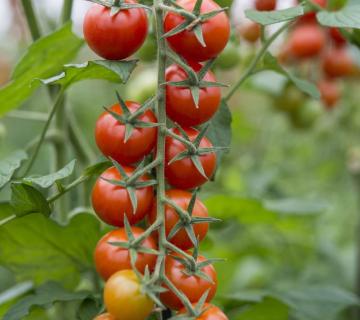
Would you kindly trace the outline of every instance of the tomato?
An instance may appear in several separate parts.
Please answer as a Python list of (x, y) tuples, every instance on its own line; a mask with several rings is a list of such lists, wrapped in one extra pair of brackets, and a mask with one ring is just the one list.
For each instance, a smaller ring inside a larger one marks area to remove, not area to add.
[(240, 55), (238, 51), (237, 46), (231, 41), (229, 41), (223, 52), (219, 55), (215, 62), (214, 67), (217, 67), (224, 70), (231, 69), (237, 66), (240, 60)]
[(323, 109), (323, 108), (319, 102), (311, 100), (305, 103), (304, 103), (302, 107), (296, 110), (295, 112), (289, 113), (290, 120), (292, 124), (295, 128), (302, 129), (308, 129), (312, 127), (316, 122), (318, 118), (322, 115)]
[[(122, 228), (115, 230), (109, 232), (100, 239), (95, 249), (94, 258), (97, 271), (105, 281), (113, 274), (118, 271), (126, 269), (131, 269), (131, 263), (128, 249), (127, 249), (112, 245), (108, 242), (127, 242), (128, 238), (125, 229)], [(142, 253), (138, 253), (135, 266), (139, 272), (144, 273), (146, 266), (148, 266), (150, 271), (152, 271), (156, 263), (156, 256), (151, 254)], [(152, 249), (157, 249), (156, 241), (150, 236), (142, 242), (141, 246)], [(133, 226), (131, 229), (135, 238), (138, 238), (144, 231), (143, 229)]]
[(108, 312), (116, 318), (114, 319), (123, 320), (146, 320), (154, 308), (154, 302), (145, 294), (142, 291), (141, 285), (134, 271), (130, 270), (123, 270), (117, 272), (110, 277), (106, 283), (104, 289), (104, 303)]
[[(193, 30), (186, 30), (173, 36), (167, 38), (169, 45), (173, 50), (187, 59), (195, 61), (205, 61), (216, 57), (225, 47), (228, 41), (230, 34), (230, 24), (226, 13), (222, 12), (215, 16), (201, 23), (201, 25), (204, 41), (207, 47), (203, 47), (197, 39)], [(170, 12), (166, 14), (164, 22), (164, 28), (165, 32), (172, 30), (185, 21), (181, 15), (173, 12)], [(220, 6), (211, 0), (203, 0), (201, 7), (201, 14), (220, 9)], [(188, 11), (192, 11), (197, 0), (178, 0), (176, 3)]]
[(274, 101), (274, 107), (279, 110), (282, 111), (289, 112), (293, 112), (302, 107), (306, 98), (306, 96), (296, 87), (292, 84), (288, 83), (285, 87), (283, 91)]
[[(145, 40), (148, 30), (148, 21), (146, 13), (144, 9), (140, 8), (123, 9), (112, 17), (109, 10), (111, 9), (95, 3), (87, 12), (84, 20), (83, 29), (85, 39), (91, 49), (100, 56), (109, 60), (119, 60), (127, 58), (139, 49)], [(126, 0), (127, 3), (137, 3), (132, 0)]]
[[(157, 127), (143, 128), (135, 127), (129, 139), (125, 143), (125, 124), (121, 123), (116, 119), (109, 112), (105, 111), (101, 115), (97, 121), (95, 129), (95, 139), (98, 147), (105, 156), (113, 158), (118, 162), (125, 165), (134, 163), (141, 160), (152, 151), (156, 143), (157, 137)], [(154, 114), (151, 110), (146, 110), (143, 114), (138, 117), (137, 120), (149, 123), (156, 123), (157, 120)], [(127, 101), (125, 103), (132, 114), (141, 106), (137, 102)], [(109, 109), (112, 111), (120, 115), (124, 114), (119, 104), (115, 104)]]
[[(312, 10), (306, 13), (298, 19), (298, 22), (301, 23), (317, 23), (316, 15), (316, 11)], [(313, 3), (318, 5), (323, 8), (326, 8), (327, 6), (327, 0), (313, 0)], [(302, 1), (298, 1), (299, 5), (301, 2)]]
[(276, 6), (276, 0), (256, 0), (255, 2), (255, 6), (256, 10), (263, 11), (270, 11), (275, 10)]
[[(195, 303), (198, 302), (205, 292), (209, 290), (209, 292), (206, 301), (208, 302), (212, 300), (216, 292), (217, 286), (217, 278), (215, 269), (211, 264), (206, 266), (201, 269), (212, 281), (210, 282), (195, 275), (189, 275), (185, 274), (186, 268), (183, 264), (175, 259), (171, 256), (167, 256), (165, 259), (165, 274), (168, 278), (178, 290), (185, 294), (191, 303)], [(169, 290), (160, 294), (161, 301), (167, 306), (172, 309), (177, 310), (181, 309), (184, 306), (180, 300), (172, 291)], [(197, 263), (207, 260), (203, 257), (199, 255)], [(179, 256), (177, 253), (173, 256)]]
[[(195, 319), (199, 320), (228, 320), (227, 316), (217, 307), (213, 305), (207, 303), (206, 302), (202, 308), (203, 312), (204, 311), (200, 316)], [(184, 308), (179, 311), (179, 314), (186, 314), (187, 312), (185, 308)], [(196, 307), (196, 305), (193, 306)]]
[(247, 22), (245, 23), (239, 27), (239, 31), (242, 38), (251, 43), (255, 43), (256, 42), (260, 39), (261, 33), (261, 26), (258, 24), (254, 22)]
[[(191, 193), (183, 190), (172, 189), (166, 192), (166, 197), (177, 204), (181, 208), (187, 211), (192, 195)], [(178, 247), (184, 250), (190, 249), (194, 246), (191, 240), (186, 233), (185, 229), (180, 229), (169, 241)], [(165, 223), (166, 235), (168, 236), (173, 228), (179, 221), (179, 217), (175, 209), (166, 203), (165, 208)], [(200, 242), (206, 235), (209, 227), (208, 223), (198, 223), (192, 225), (195, 235)], [(197, 198), (195, 204), (192, 214), (193, 217), (208, 217), (208, 211), (204, 204)], [(149, 215), (149, 219), (150, 223), (154, 223), (156, 219), (157, 215), (156, 204), (155, 200), (153, 206), (151, 213)]]
[[(151, 186), (142, 188), (136, 190), (137, 206), (136, 212), (134, 213), (129, 195), (126, 189), (120, 186), (115, 185), (103, 179), (111, 179), (120, 180), (122, 176), (115, 167), (111, 167), (104, 172), (98, 179), (96, 182), (92, 192), (92, 201), (93, 207), (99, 218), (108, 224), (121, 227), (124, 225), (124, 215), (125, 213), (130, 224), (134, 224), (142, 220), (151, 208), (152, 202), (154, 197), (153, 193), (153, 189)], [(135, 170), (131, 167), (124, 167), (125, 171), (130, 177)], [(144, 181), (149, 180), (149, 175), (143, 175), (138, 181)]]
[(346, 45), (347, 41), (346, 39), (339, 30), (338, 28), (332, 27), (330, 28), (329, 29), (329, 34), (332, 40), (335, 45), (341, 47)]
[[(199, 125), (209, 120), (217, 111), (221, 100), (221, 91), (219, 87), (212, 87), (200, 88), (199, 102), (197, 107), (196, 106), (191, 93), (190, 88), (167, 85), (166, 88), (166, 109), (168, 117), (175, 122), (182, 126), (194, 126)], [(166, 73), (166, 81), (182, 81), (188, 79), (188, 75), (182, 68), (174, 64), (167, 68)], [(208, 71), (204, 78), (205, 81), (216, 82), (216, 78), (212, 72)], [(190, 65), (196, 72), (200, 71), (202, 65), (200, 64), (191, 62)]]
[[(165, 154), (165, 175), (169, 184), (180, 189), (193, 189), (203, 184), (208, 181), (198, 170), (192, 161), (189, 157), (168, 164), (172, 159), (180, 153), (187, 150), (186, 146), (181, 142), (169, 136), (166, 137)], [(199, 156), (200, 163), (202, 164), (206, 177), (211, 178), (215, 171), (216, 167), (216, 156), (215, 151), (204, 155)], [(192, 142), (195, 140), (199, 133), (196, 129), (188, 128), (183, 129), (187, 134)], [(205, 137), (201, 139), (200, 148), (208, 148), (212, 147), (211, 142)], [(181, 135), (178, 129), (173, 129), (173, 132), (178, 135)]]
[(348, 53), (345, 48), (334, 48), (324, 54), (323, 61), (323, 71), (327, 76), (332, 78), (349, 76), (353, 72), (354, 66), (353, 61), (351, 57)]
[(326, 108), (331, 109), (335, 106), (340, 99), (341, 97), (341, 91), (339, 86), (338, 83), (333, 80), (323, 80), (319, 82), (318, 87), (319, 90), (321, 94), (321, 99), (324, 104)]
[(290, 35), (289, 40), (289, 50), (291, 55), (295, 58), (302, 59), (315, 57), (315, 56), (319, 55), (324, 48), (326, 43), (326, 37), (324, 32), (322, 28), (315, 24), (305, 24), (296, 26)]
[(103, 313), (105, 314), (102, 314), (96, 317), (94, 320), (116, 320), (112, 315), (108, 313)]

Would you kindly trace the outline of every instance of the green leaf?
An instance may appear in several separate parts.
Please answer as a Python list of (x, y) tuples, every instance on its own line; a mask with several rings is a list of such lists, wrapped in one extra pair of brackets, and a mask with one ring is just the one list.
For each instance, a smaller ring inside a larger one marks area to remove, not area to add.
[[(209, 122), (209, 128), (206, 135), (212, 143), (214, 147), (226, 147), (224, 148), (230, 147), (232, 135), (231, 129), (232, 117), (230, 110), (226, 102), (222, 100), (221, 104), (217, 112)], [(218, 163), (220, 163), (222, 157), (226, 150), (222, 150), (217, 152), (218, 158)]]
[(0, 222), (8, 217), (13, 215), (13, 208), (9, 202), (0, 202)]
[(268, 209), (279, 213), (296, 215), (297, 214), (302, 215), (313, 214), (317, 214), (325, 211), (328, 207), (328, 205), (322, 201), (312, 201), (308, 200), (306, 201), (302, 199), (284, 199), (280, 200), (264, 200), (264, 206)]
[(320, 99), (320, 93), (315, 84), (299, 78), (292, 74), (286, 70), (280, 65), (275, 57), (274, 57), (269, 53), (268, 53), (264, 56), (262, 70), (272, 70), (278, 73), (283, 75), (291, 81), (298, 89), (312, 97), (316, 99)]
[(351, 28), (360, 29), (360, 4), (358, 0), (349, 0), (347, 4), (341, 9), (337, 11), (321, 11), (317, 13), (317, 18), (320, 24), (326, 26), (330, 26), (344, 28)]
[(68, 225), (62, 226), (40, 214), (32, 214), (11, 221), (0, 227), (0, 265), (3, 265), (15, 274), (17, 281), (31, 280), (36, 284), (40, 284), (46, 281), (58, 281), (68, 288), (74, 288), (78, 283), (81, 278), (81, 273), (85, 271), (93, 268), (93, 251), (98, 241), (101, 236), (100, 225), (99, 221), (92, 215), (88, 214), (79, 214), (74, 216), (70, 221)]
[(74, 168), (75, 168), (76, 160), (72, 160), (71, 162), (57, 172), (45, 176), (39, 177), (30, 177), (24, 178), (24, 181), (38, 186), (44, 188), (48, 188), (52, 186), (56, 181), (61, 180), (65, 178), (70, 176), (73, 172)]
[(111, 161), (106, 161), (103, 161), (96, 164), (88, 167), (89, 168), (86, 168), (83, 175), (86, 176), (94, 176), (99, 175), (104, 172), (107, 168), (111, 167), (112, 165)]
[(245, 11), (246, 17), (253, 21), (265, 26), (294, 19), (304, 14), (304, 10), (302, 6), (297, 6), (286, 9), (274, 11), (267, 11), (247, 10)]
[(79, 320), (93, 320), (100, 311), (100, 301), (96, 299), (92, 298), (87, 298), (81, 303), (77, 311), (77, 316)]
[(4, 316), (3, 320), (17, 320), (22, 319), (26, 316), (30, 314), (31, 309), (35, 307), (47, 308), (56, 302), (79, 301), (83, 300), (87, 298), (91, 295), (89, 292), (70, 292), (61, 287), (60, 285), (54, 282), (48, 282), (37, 289), (34, 294), (27, 296), (14, 304)]
[(26, 53), (16, 67), (12, 77), (12, 81), (6, 86), (0, 90), (0, 116), (11, 110), (20, 106), (27, 98), (31, 96), (39, 86), (40, 82), (33, 82), (33, 79), (49, 77), (61, 71), (64, 64), (68, 63), (75, 57), (83, 43), (83, 41), (71, 32), (72, 24), (66, 24), (65, 26), (51, 34), (38, 40), (31, 45)]
[(45, 84), (55, 85), (56, 84), (68, 87), (73, 84), (82, 80), (99, 79), (107, 80), (112, 82), (125, 83), (128, 79), (131, 73), (136, 66), (138, 60), (120, 61), (96, 60), (94, 61), (90, 61), (80, 64), (69, 64), (64, 66), (64, 71), (57, 75), (47, 79), (41, 79), (40, 81)]
[(27, 155), (24, 151), (20, 150), (18, 150), (9, 155), (8, 157), (0, 161), (0, 189), (7, 183), (9, 182), (12, 177), (14, 173), (20, 166), (23, 161), (27, 159)]
[(35, 188), (24, 183), (13, 183), (11, 186), (11, 205), (13, 209), (16, 216), (22, 216), (27, 215), (31, 213), (40, 213), (46, 216), (50, 215), (51, 211), (50, 207), (46, 199), (39, 190)]

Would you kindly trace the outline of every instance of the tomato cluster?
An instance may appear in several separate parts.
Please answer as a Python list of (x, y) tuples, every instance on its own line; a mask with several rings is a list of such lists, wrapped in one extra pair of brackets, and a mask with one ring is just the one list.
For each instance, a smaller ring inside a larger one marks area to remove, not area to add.
[[(102, 154), (112, 161), (113, 165), (102, 173), (95, 183), (92, 193), (92, 204), (95, 212), (102, 221), (115, 227), (100, 239), (95, 249), (94, 258), (97, 272), (106, 281), (104, 289), (104, 303), (108, 313), (100, 315), (95, 319), (122, 320), (144, 320), (156, 309), (152, 293), (158, 294), (161, 304), (181, 314), (199, 309), (189, 310), (189, 304), (196, 304), (206, 295), (206, 304), (200, 307), (201, 311), (190, 315), (200, 319), (228, 319), (217, 307), (208, 304), (216, 293), (217, 283), (216, 271), (212, 264), (197, 252), (198, 243), (207, 235), (210, 220), (206, 206), (196, 197), (196, 189), (213, 177), (217, 164), (216, 150), (205, 135), (204, 124), (214, 116), (221, 104), (221, 92), (214, 75), (207, 66), (207, 60), (216, 58), (223, 50), (229, 40), (230, 26), (226, 13), (212, 0), (203, 0), (196, 13), (196, 0), (178, 0), (176, 5), (199, 16), (193, 26), (174, 34), (170, 33), (186, 21), (179, 12), (171, 10), (164, 15), (163, 25), (168, 45), (184, 64), (170, 64), (165, 73), (165, 110), (170, 123), (168, 128), (158, 122), (157, 113), (152, 111), (153, 99), (142, 104), (132, 101), (125, 101), (118, 95), (118, 102), (107, 108), (98, 118), (95, 128), (95, 141)], [(148, 29), (148, 20), (145, 9), (131, 0), (126, 0), (115, 7), (107, 7), (97, 3), (90, 8), (84, 19), (84, 36), (90, 48), (103, 58), (111, 60), (125, 59), (137, 51), (146, 40)], [(157, 166), (157, 151), (160, 137), (165, 148), (161, 160), (168, 188), (163, 199), (164, 218), (161, 222), (165, 235), (165, 241), (159, 231), (158, 219), (159, 200), (156, 196), (156, 180), (151, 170)], [(157, 279), (157, 292), (147, 281), (163, 263), (163, 275)], [(166, 257), (162, 260), (158, 255), (165, 242), (167, 243)], [(186, 310), (184, 300), (179, 297), (179, 290), (189, 303)], [(198, 37), (199, 27), (202, 34), (202, 41)], [(142, 228), (148, 224), (148, 231)]]

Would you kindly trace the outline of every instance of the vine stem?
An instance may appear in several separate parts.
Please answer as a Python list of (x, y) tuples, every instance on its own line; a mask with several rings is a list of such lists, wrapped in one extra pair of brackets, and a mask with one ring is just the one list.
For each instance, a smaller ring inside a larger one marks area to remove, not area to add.
[(269, 37), (263, 45), (261, 49), (256, 56), (244, 73), (240, 78), (233, 86), (226, 95), (223, 100), (226, 102), (230, 100), (230, 99), (240, 87), (247, 79), (248, 77), (252, 75), (256, 68), (259, 62), (265, 54), (270, 46), (278, 37), (281, 33), (287, 29), (292, 22), (293, 21), (288, 21), (280, 28), (270, 37)]
[(34, 11), (31, 0), (21, 0), (23, 8), (27, 21), (32, 38), (35, 41), (40, 38), (41, 34), (37, 20)]

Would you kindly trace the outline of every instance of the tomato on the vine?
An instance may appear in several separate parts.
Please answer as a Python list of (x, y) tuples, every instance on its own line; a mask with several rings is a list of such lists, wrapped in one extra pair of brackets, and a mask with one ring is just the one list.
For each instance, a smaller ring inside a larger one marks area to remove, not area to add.
[[(95, 211), (99, 218), (108, 224), (121, 227), (124, 225), (124, 216), (125, 214), (130, 224), (134, 224), (142, 220), (149, 211), (151, 207), (154, 196), (153, 193), (153, 187), (149, 186), (142, 188), (136, 189), (137, 207), (135, 213), (134, 212), (130, 197), (127, 190), (123, 187), (111, 183), (105, 180), (121, 180), (122, 176), (115, 167), (111, 167), (102, 173), (102, 174), (95, 183), (92, 193), (92, 203)], [(126, 174), (131, 176), (135, 170), (131, 167), (124, 167)], [(138, 181), (144, 181), (149, 180), (149, 176), (145, 174)]]
[[(173, 50), (187, 59), (194, 61), (205, 61), (216, 57), (225, 47), (228, 41), (230, 34), (230, 24), (226, 13), (222, 12), (201, 23), (201, 25), (204, 41), (206, 45), (205, 48), (198, 40), (193, 30), (185, 30), (167, 38), (169, 45)], [(164, 21), (164, 29), (166, 33), (172, 30), (184, 22), (186, 19), (177, 13), (170, 12), (166, 14)], [(202, 3), (200, 13), (203, 14), (216, 10), (220, 10), (220, 6), (211, 0), (204, 0)], [(197, 0), (178, 0), (176, 4), (188, 11), (192, 11)]]
[(341, 91), (339, 86), (337, 82), (333, 80), (325, 80), (327, 79), (320, 81), (318, 84), (318, 88), (320, 92), (321, 96), (321, 99), (324, 104), (328, 109), (332, 109), (337, 103), (341, 97)]
[(153, 310), (154, 304), (152, 300), (144, 293), (142, 291), (141, 284), (135, 272), (131, 270), (123, 270), (117, 272), (110, 277), (106, 283), (104, 289), (104, 303), (108, 312), (116, 319), (127, 320), (145, 320)]
[[(96, 123), (95, 132), (95, 139), (98, 147), (105, 156), (113, 158), (119, 163), (127, 165), (137, 162), (141, 160), (152, 151), (156, 143), (157, 137), (157, 127), (151, 127), (144, 128), (138, 127), (134, 127), (129, 139), (125, 143), (125, 134), (126, 126), (124, 123), (120, 123), (114, 116), (107, 111), (106, 111), (101, 114)], [(151, 110), (146, 110), (143, 114), (138, 117), (137, 120), (149, 123), (156, 123), (157, 120), (154, 114)], [(125, 103), (132, 114), (141, 106), (137, 102), (127, 101)], [(115, 104), (109, 109), (112, 111), (120, 115), (124, 114), (119, 104)]]
[(346, 38), (343, 36), (339, 29), (335, 27), (331, 27), (330, 29), (329, 27), (329, 34), (331, 38), (335, 45), (339, 46), (340, 47), (345, 46), (347, 42)]
[[(316, 15), (316, 11), (312, 10), (308, 12), (307, 12), (302, 16), (298, 19), (298, 23), (317, 23)], [(326, 8), (327, 6), (327, 0), (313, 0), (313, 3), (323, 8)], [(299, 5), (301, 2), (302, 1), (298, 1)]]
[[(198, 317), (197, 316), (196, 320), (228, 320), (227, 316), (225, 315), (221, 309), (214, 305), (212, 305), (207, 303), (206, 302), (202, 308), (203, 313)], [(186, 314), (187, 312), (185, 308), (184, 308), (179, 311), (179, 314)], [(196, 307), (196, 305), (192, 306), (195, 307)]]
[(260, 39), (261, 33), (261, 26), (257, 23), (250, 21), (252, 22), (247, 22), (240, 26), (239, 29), (240, 34), (242, 38), (251, 43), (255, 43), (256, 42)]
[[(165, 274), (169, 281), (188, 298), (191, 303), (197, 303), (204, 294), (205, 292), (209, 291), (206, 301), (208, 302), (212, 300), (216, 292), (217, 286), (217, 277), (215, 269), (211, 264), (207, 265), (200, 270), (207, 275), (211, 281), (206, 280), (196, 275), (186, 274), (191, 271), (186, 269), (186, 267), (179, 261), (172, 257), (175, 256), (182, 257), (176, 253), (173, 256), (170, 255), (165, 258)], [(180, 299), (170, 290), (160, 294), (160, 298), (163, 303), (171, 309), (178, 310), (184, 307)], [(202, 255), (197, 258), (197, 264), (206, 260)]]
[[(166, 109), (168, 117), (175, 122), (182, 126), (194, 126), (199, 125), (209, 120), (217, 111), (221, 100), (221, 91), (219, 87), (208, 87), (200, 88), (199, 101), (198, 106), (196, 106), (192, 96), (190, 88), (184, 87), (172, 86), (171, 84), (166, 86)], [(188, 79), (188, 75), (180, 66), (173, 64), (166, 69), (166, 82), (175, 81), (183, 81)], [(212, 72), (208, 71), (203, 80), (210, 82), (216, 82), (216, 78)], [(202, 65), (196, 62), (189, 62), (190, 66), (197, 72), (201, 69)]]
[[(119, 60), (127, 58), (139, 49), (145, 40), (148, 30), (148, 21), (146, 13), (143, 8), (138, 8), (122, 9), (116, 14), (113, 17), (110, 12), (111, 9), (95, 3), (88, 11), (85, 17), (83, 26), (84, 36), (86, 41), (91, 49), (100, 56), (109, 60)], [(137, 3), (133, 0), (125, 0), (126, 3)]]
[[(127, 242), (128, 240), (127, 234), (124, 228), (120, 228), (109, 232), (102, 237), (97, 244), (94, 253), (94, 258), (97, 272), (101, 275), (104, 280), (108, 279), (111, 275), (120, 270), (131, 269), (130, 253), (129, 253), (128, 249), (110, 244), (112, 242)], [(139, 252), (137, 255), (136, 268), (139, 272), (144, 273), (146, 266), (152, 271), (156, 263), (156, 256), (151, 254)], [(152, 236), (148, 236), (142, 243), (141, 246), (147, 248), (156, 250), (157, 246), (156, 242)], [(135, 239), (139, 237), (145, 231), (142, 229), (133, 225), (131, 229)]]
[(277, 2), (276, 0), (256, 0), (255, 2), (255, 6), (256, 10), (263, 11), (270, 11), (275, 10)]
[[(173, 189), (166, 191), (166, 197), (175, 203), (181, 208), (186, 211), (188, 208), (192, 195), (191, 193), (183, 190)], [(184, 228), (181, 228), (169, 241), (181, 249), (186, 250), (195, 247)], [(179, 216), (175, 209), (171, 205), (167, 204), (165, 206), (165, 228), (167, 237), (176, 224), (180, 221)], [(209, 227), (208, 223), (197, 223), (192, 225), (196, 238), (200, 241), (206, 236)], [(197, 198), (192, 212), (192, 217), (208, 217), (208, 211), (204, 204)], [(156, 202), (154, 201), (153, 207), (149, 215), (149, 222), (154, 223), (157, 217), (157, 213)]]
[(326, 75), (331, 78), (343, 77), (348, 76), (353, 72), (354, 66), (353, 61), (351, 57), (345, 48), (333, 48), (325, 53), (323, 59), (323, 70)]
[(300, 59), (307, 58), (311, 58), (319, 55), (324, 48), (326, 43), (326, 38), (325, 34), (323, 30), (319, 25), (315, 24), (305, 24), (296, 26), (292, 32), (289, 37), (289, 49), (291, 56)]
[[(203, 176), (191, 159), (190, 156), (170, 163), (171, 160), (180, 153), (188, 150), (184, 144), (171, 136), (167, 136), (165, 146), (165, 175), (169, 184), (180, 189), (193, 189), (207, 182), (214, 174), (216, 167), (216, 152), (211, 152), (198, 156), (206, 177)], [(191, 141), (195, 140), (199, 133), (198, 130), (191, 128), (185, 128), (184, 130)], [(200, 144), (200, 148), (209, 148), (213, 147), (210, 141), (206, 137), (202, 137)], [(181, 136), (179, 129), (173, 129), (174, 133)]]
[(219, 55), (215, 62), (214, 67), (216, 67), (223, 70), (231, 69), (237, 66), (240, 60), (240, 55), (236, 46), (233, 42), (234, 41), (229, 41), (223, 52)]
[(115, 317), (108, 313), (103, 313), (105, 314), (102, 314), (96, 317), (94, 320), (116, 320)]
[(281, 111), (290, 112), (294, 112), (303, 106), (304, 102), (305, 102), (306, 98), (305, 94), (292, 84), (288, 83), (283, 90), (281, 94), (274, 99), (274, 103), (273, 104), (275, 108)]

